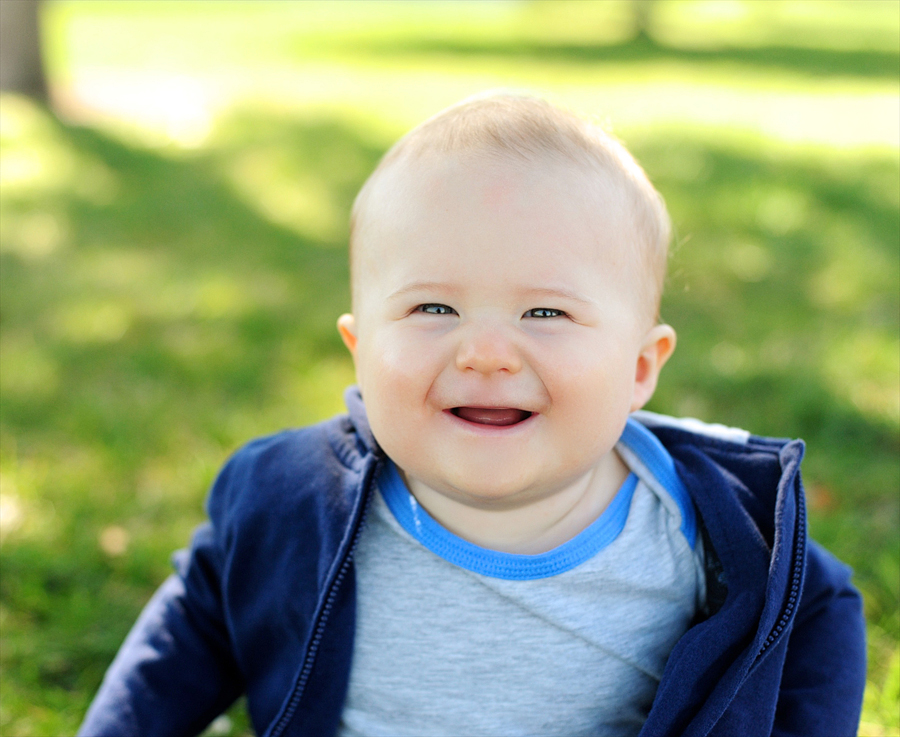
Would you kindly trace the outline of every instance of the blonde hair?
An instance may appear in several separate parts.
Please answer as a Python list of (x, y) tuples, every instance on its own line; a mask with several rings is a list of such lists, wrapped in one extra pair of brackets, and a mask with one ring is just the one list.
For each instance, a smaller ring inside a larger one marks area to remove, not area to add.
[(361, 222), (367, 214), (368, 201), (383, 172), (399, 162), (418, 159), (429, 154), (446, 155), (474, 152), (484, 156), (533, 162), (542, 157), (587, 169), (618, 189), (629, 209), (637, 237), (634, 246), (641, 274), (647, 274), (646, 290), (655, 321), (657, 316), (665, 278), (671, 225), (663, 199), (650, 182), (644, 171), (623, 145), (595, 124), (539, 98), (505, 93), (490, 93), (467, 99), (442, 111), (410, 131), (388, 151), (358, 193), (352, 209), (350, 228), (351, 274), (355, 273), (353, 256)]

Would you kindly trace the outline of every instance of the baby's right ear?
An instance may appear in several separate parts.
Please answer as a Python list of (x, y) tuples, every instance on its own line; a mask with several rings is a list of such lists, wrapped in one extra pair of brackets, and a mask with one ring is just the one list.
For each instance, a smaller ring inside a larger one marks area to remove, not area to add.
[(353, 314), (345, 313), (338, 318), (337, 325), (338, 330), (344, 343), (355, 359), (356, 355), (357, 339), (355, 321)]

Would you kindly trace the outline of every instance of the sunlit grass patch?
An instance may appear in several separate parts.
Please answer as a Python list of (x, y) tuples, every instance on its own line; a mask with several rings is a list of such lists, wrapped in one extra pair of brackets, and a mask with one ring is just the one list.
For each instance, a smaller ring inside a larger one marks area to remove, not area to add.
[(894, 25), (900, 26), (900, 14), (889, 3), (741, 2), (662, 2), (651, 5), (650, 37), (634, 40), (636, 3), (618, 2), (340, 2), (212, 2), (184, 5), (132, 2), (124, 10), (115, 3), (57, 2), (47, 12), (48, 37), (59, 105), (73, 118), (110, 123), (137, 140), (191, 150), (206, 145), (221, 112), (243, 101), (275, 100), (303, 110), (318, 108), (331, 115), (352, 111), (401, 131), (460, 98), (492, 87), (537, 88), (574, 106), (626, 125), (684, 122), (746, 128), (791, 141), (813, 140), (847, 146), (900, 144), (900, 111), (895, 103), (898, 54)]
[(658, 4), (652, 28), (659, 37), (670, 43), (692, 46), (733, 46), (746, 47), (765, 46), (802, 47), (835, 50), (858, 49), (900, 51), (900, 17), (895, 6), (878, 0), (865, 0), (854, 2), (823, 3), (804, 0), (773, 0), (765, 2), (744, 2), (733, 0), (675, 0)]

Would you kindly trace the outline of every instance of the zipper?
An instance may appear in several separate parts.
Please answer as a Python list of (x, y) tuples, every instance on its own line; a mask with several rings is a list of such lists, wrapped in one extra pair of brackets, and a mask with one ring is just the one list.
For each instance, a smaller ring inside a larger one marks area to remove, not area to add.
[(356, 521), (352, 539), (337, 574), (332, 582), (328, 591), (328, 595), (318, 617), (313, 637), (305, 657), (304, 663), (288, 704), (272, 730), (268, 733), (269, 737), (280, 737), (292, 719), (300, 702), (316, 659), (317, 652), (322, 640), (329, 617), (339, 590), (352, 561), (354, 553), (359, 541), (371, 498), (371, 480), (378, 465), (377, 461), (363, 481), (363, 489), (369, 491), (362, 505), (362, 509)]
[(803, 534), (806, 526), (806, 509), (803, 494), (801, 493), (796, 495), (797, 501), (797, 517), (795, 525), (795, 541), (792, 565), (792, 577), (787, 601), (778, 620), (771, 630), (756, 656), (757, 660), (774, 644), (786, 628), (799, 601), (801, 591), (803, 572), (803, 562), (805, 554), (806, 536)]

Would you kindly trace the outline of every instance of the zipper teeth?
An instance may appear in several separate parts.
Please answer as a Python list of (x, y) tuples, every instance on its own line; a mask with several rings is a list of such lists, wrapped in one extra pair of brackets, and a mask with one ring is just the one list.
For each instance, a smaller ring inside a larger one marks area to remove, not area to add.
[(793, 563), (793, 571), (789, 596), (781, 617), (768, 635), (757, 656), (760, 657), (781, 635), (788, 623), (799, 600), (802, 571), (802, 561), (805, 549), (805, 537), (802, 533), (805, 528), (805, 505), (801, 493), (798, 497), (798, 508), (795, 535), (796, 542)]
[(335, 580), (320, 616), (319, 621), (312, 642), (308, 651), (306, 660), (290, 703), (276, 728), (272, 733), (272, 737), (279, 735), (293, 717), (316, 659), (317, 651), (324, 633), (324, 629), (340, 585), (349, 566), (349, 555)]
[(292, 719), (300, 701), (312, 669), (315, 663), (317, 651), (324, 634), (324, 630), (339, 589), (346, 574), (359, 541), (369, 506), (371, 495), (364, 503), (362, 512), (356, 526), (353, 539), (336, 577), (331, 586), (324, 606), (319, 617), (313, 639), (307, 652), (304, 666), (298, 679), (290, 702), (273, 730), (269, 733), (269, 737), (279, 737)]

